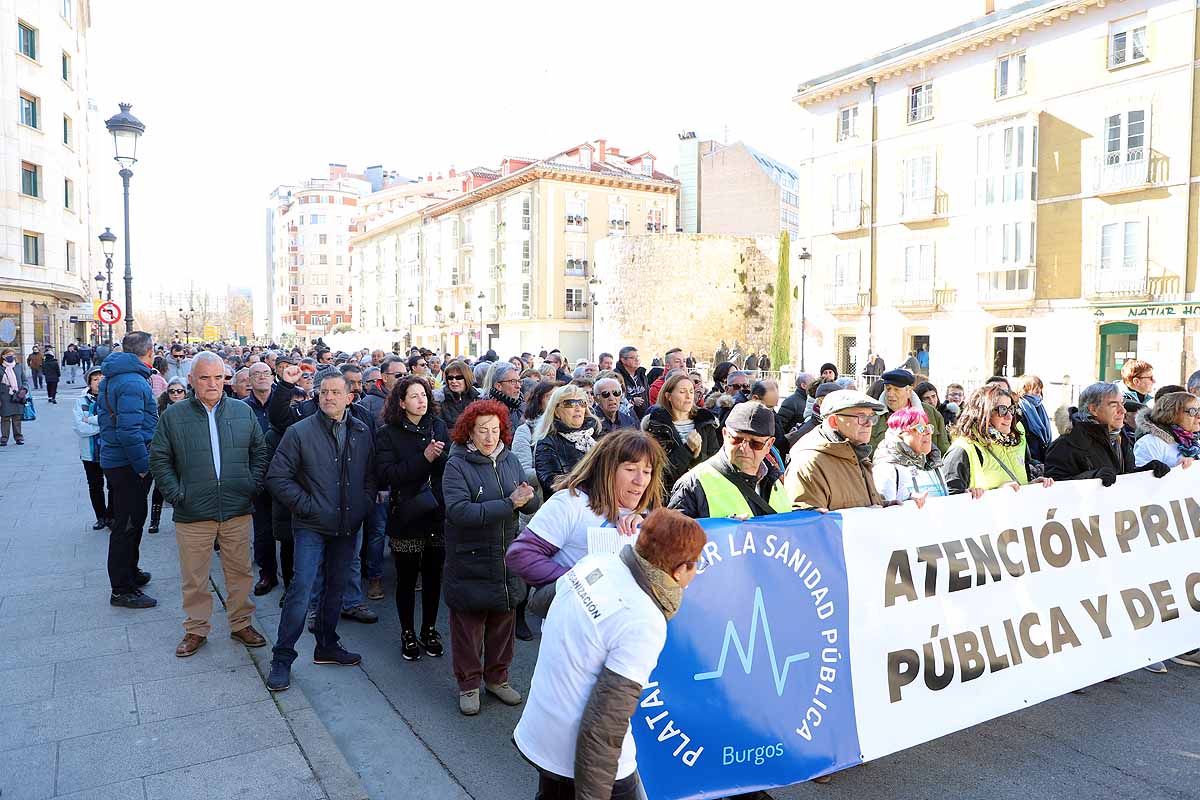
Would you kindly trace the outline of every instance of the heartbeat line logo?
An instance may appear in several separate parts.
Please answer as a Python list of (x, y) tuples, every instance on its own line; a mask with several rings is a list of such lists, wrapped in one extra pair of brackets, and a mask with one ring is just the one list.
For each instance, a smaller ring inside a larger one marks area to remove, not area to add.
[(752, 672), (760, 619), (768, 657), (770, 661), (777, 695), (781, 697), (784, 691), (789, 669), (792, 664), (805, 660), (809, 657), (808, 651), (788, 656), (780, 667), (777, 662), (762, 594), (761, 588), (756, 588), (753, 606), (752, 619), (747, 648), (743, 647), (733, 620), (728, 621), (725, 632), (721, 655), (717, 667), (714, 671), (694, 674), (694, 681), (700, 681), (717, 679), (723, 676), (731, 644), (736, 650), (744, 672), (748, 675)]

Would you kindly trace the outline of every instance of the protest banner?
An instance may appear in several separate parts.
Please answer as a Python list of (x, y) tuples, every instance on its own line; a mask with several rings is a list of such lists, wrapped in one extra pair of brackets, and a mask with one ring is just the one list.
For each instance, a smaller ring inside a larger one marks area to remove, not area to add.
[(669, 628), (667, 643), (631, 723), (638, 748), (638, 763), (650, 798), (711, 798), (795, 783), (883, 756), (1182, 653), (1200, 645), (1200, 474), (1177, 469), (1161, 480), (1145, 474), (1123, 476), (1113, 488), (1089, 481), (996, 490), (975, 501), (964, 495), (888, 509), (858, 509), (824, 515), (803, 511), (748, 520), (703, 520), (709, 538), (697, 576)]

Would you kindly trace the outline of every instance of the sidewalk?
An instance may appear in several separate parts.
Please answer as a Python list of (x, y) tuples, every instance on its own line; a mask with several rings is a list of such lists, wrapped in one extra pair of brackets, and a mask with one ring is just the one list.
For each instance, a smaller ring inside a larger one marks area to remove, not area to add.
[[(156, 609), (132, 610), (110, 607), (106, 567), (107, 531), (92, 532), (93, 518), (72, 424), (72, 409), (81, 387), (60, 385), (59, 405), (49, 405), (42, 390), (34, 394), (39, 420), (25, 424), (26, 445), (0, 448), (0, 569), (0, 748), (0, 795), (6, 800), (39, 800), (57, 797), (123, 800), (170, 798), (288, 798), (354, 800), (367, 797), (360, 782), (298, 687), (274, 698), (262, 681), (270, 653), (253, 653), (230, 638), (218, 592), (212, 633), (206, 646), (189, 659), (175, 658), (173, 649), (182, 635), (179, 566), (169, 507), (158, 535), (143, 535), (140, 566), (154, 575), (145, 592), (159, 600)], [(273, 593), (260, 610), (275, 620), (277, 596)], [(256, 627), (272, 639), (275, 632), (256, 621)], [(213, 575), (220, 575), (219, 559), (214, 558)]]

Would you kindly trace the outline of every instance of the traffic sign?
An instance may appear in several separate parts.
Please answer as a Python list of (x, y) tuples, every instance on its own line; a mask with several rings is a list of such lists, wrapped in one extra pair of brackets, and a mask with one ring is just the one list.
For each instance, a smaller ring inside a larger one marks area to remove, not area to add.
[(96, 309), (96, 319), (105, 324), (114, 325), (120, 322), (123, 318), (123, 312), (119, 305), (112, 301), (107, 301), (98, 305)]

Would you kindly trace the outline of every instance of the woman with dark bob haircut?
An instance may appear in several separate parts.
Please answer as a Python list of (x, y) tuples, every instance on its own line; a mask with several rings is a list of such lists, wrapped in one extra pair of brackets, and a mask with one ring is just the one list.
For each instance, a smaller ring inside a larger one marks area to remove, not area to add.
[[(384, 407), (384, 425), (376, 433), (376, 476), (379, 489), (390, 493), (386, 531), (397, 574), (395, 602), (402, 630), (401, 655), (407, 661), (419, 660), (423, 651), (432, 658), (444, 654), (440, 636), (436, 628), (445, 546), (443, 534), (445, 504), (442, 495), (442, 478), (450, 447), (446, 426), (435, 410), (431, 386), (425, 378), (411, 375), (399, 380), (389, 394)], [(418, 574), (423, 578), (421, 633), (418, 638), (414, 625), (415, 591)]]
[(508, 673), (514, 650), (515, 609), (524, 597), (525, 586), (520, 578), (506, 569), (503, 555), (517, 534), (518, 511), (535, 511), (539, 502), (510, 446), (512, 433), (508, 407), (494, 400), (478, 400), (465, 407), (451, 433), (452, 444), (443, 479), (446, 549), (444, 599), (449, 609), (452, 663), (459, 692), (460, 713), (469, 716), (479, 714), (481, 687), (507, 705), (519, 705), (524, 697), (509, 684)]

